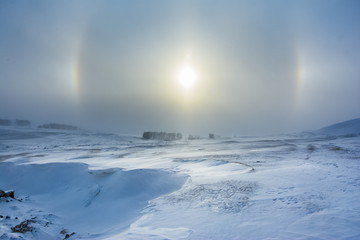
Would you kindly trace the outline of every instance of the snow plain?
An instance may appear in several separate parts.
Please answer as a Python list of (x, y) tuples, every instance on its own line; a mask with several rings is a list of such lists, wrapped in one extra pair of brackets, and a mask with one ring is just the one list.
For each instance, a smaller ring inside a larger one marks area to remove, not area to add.
[[(358, 129), (346, 128), (348, 132), (325, 129), (321, 131), (265, 137), (239, 137), (174, 141), (143, 140), (137, 137), (79, 131), (64, 131), (30, 128), (0, 127), (0, 190), (15, 190), (15, 199), (0, 199), (0, 239), (64, 239), (72, 233), (67, 239), (360, 239), (360, 135)], [(13, 233), (10, 228), (27, 219), (32, 219), (33, 232)]]

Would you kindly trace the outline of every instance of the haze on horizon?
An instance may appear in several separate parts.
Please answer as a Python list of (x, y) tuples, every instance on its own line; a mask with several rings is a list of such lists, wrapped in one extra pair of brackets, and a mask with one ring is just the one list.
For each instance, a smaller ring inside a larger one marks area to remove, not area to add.
[[(137, 0), (121, 1), (110, 0), (102, 1), (83, 0), (75, 1), (15, 1), (0, 1), (0, 118), (22, 118), (34, 121), (69, 123), (101, 129), (109, 129), (121, 133), (140, 133), (147, 130), (160, 130), (202, 134), (210, 132), (227, 135), (263, 134), (314, 129), (360, 116), (360, 2), (355, 0), (271, 1), (199, 1), (141, 1)], [(191, 66), (190, 75), (196, 75), (196, 80), (191, 87), (181, 86), (177, 78), (185, 66)]]

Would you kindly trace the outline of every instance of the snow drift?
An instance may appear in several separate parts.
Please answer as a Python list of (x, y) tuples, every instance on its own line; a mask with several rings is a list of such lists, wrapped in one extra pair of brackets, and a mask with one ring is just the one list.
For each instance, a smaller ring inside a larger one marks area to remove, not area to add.
[(5, 162), (0, 164), (0, 189), (15, 189), (15, 197), (25, 199), (22, 203), (16, 202), (15, 207), (6, 212), (1, 212), (13, 218), (19, 217), (19, 222), (27, 216), (16, 216), (15, 210), (25, 205), (29, 208), (27, 211), (29, 220), (32, 216), (42, 217), (33, 213), (41, 205), (41, 210), (55, 214), (67, 229), (76, 229), (76, 233), (84, 236), (93, 237), (99, 234), (110, 234), (124, 229), (139, 217), (140, 211), (147, 205), (149, 200), (153, 199), (163, 194), (171, 192), (181, 187), (187, 178), (183, 175), (177, 175), (173, 173), (159, 170), (143, 169), (124, 171), (120, 169), (113, 169), (89, 171), (86, 164), (76, 163), (58, 163), (38, 165), (17, 165), (13, 163)]

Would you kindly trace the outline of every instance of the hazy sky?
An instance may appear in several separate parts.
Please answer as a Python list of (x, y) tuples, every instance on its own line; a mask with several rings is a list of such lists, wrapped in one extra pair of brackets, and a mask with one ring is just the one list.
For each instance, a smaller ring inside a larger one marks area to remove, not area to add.
[[(147, 0), (111, 1), (32, 1), (2, 0), (0, 4), (0, 118), (20, 118), (43, 122), (60, 122), (101, 129), (111, 129), (117, 132), (139, 134), (146, 130), (180, 131), (185, 133), (202, 134), (210, 132), (227, 135), (264, 134), (312, 129), (340, 121), (360, 117), (360, 1), (343, 0), (275, 1), (264, 0), (240, 1), (209, 0), (197, 1), (151, 1)], [(196, 72), (197, 80), (190, 89), (186, 89), (178, 83), (177, 75), (184, 65), (189, 65)]]

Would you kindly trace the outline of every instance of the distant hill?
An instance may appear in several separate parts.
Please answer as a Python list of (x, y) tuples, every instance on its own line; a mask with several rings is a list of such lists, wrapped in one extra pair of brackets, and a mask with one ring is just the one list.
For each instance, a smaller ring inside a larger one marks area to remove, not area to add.
[(356, 118), (358, 119), (355, 119), (338, 123), (325, 127), (320, 129), (319, 132), (327, 134), (336, 135), (358, 134), (360, 134), (360, 118)]
[(44, 124), (37, 127), (40, 128), (53, 129), (60, 130), (78, 130), (78, 127), (70, 125), (54, 123), (50, 123), (48, 124)]
[(13, 125), (18, 126), (23, 126), (30, 127), (31, 123), (29, 120), (17, 119), (14, 121), (7, 119), (0, 119), (0, 126), (9, 126)]

